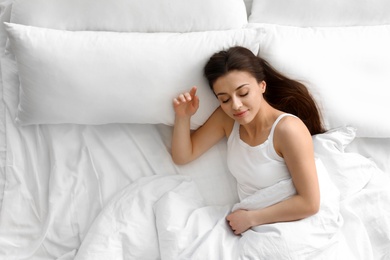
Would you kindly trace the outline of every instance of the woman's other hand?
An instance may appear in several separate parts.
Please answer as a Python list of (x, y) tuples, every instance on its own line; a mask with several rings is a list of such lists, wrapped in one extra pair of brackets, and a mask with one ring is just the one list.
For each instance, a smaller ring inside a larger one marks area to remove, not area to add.
[(228, 223), (235, 235), (240, 235), (247, 230), (252, 227), (250, 217), (250, 211), (239, 209), (229, 214), (226, 218), (226, 219)]

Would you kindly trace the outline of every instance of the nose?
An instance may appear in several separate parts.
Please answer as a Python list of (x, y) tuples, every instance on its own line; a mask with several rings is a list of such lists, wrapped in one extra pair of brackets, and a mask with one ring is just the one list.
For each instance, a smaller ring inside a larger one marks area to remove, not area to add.
[(237, 97), (232, 97), (232, 109), (237, 110), (238, 110), (242, 107), (242, 103), (241, 100)]

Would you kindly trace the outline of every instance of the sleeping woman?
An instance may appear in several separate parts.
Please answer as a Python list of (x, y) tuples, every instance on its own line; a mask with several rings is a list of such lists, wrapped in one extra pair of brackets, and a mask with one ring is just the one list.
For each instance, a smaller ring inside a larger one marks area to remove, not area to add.
[(173, 100), (175, 116), (172, 144), (172, 158), (176, 164), (184, 164), (193, 161), (224, 137), (228, 137), (228, 168), (237, 180), (239, 198), (242, 200), (260, 190), (271, 186), (283, 180), (291, 179), (296, 191), (295, 195), (266, 208), (251, 210), (239, 209), (232, 212), (226, 218), (233, 231), (237, 236), (253, 227), (274, 223), (300, 220), (316, 214), (320, 207), (320, 193), (312, 140), (312, 135), (323, 133), (324, 129), (319, 111), (314, 100), (304, 85), (288, 78), (274, 69), (263, 59), (255, 55), (249, 50), (242, 47), (235, 47), (216, 53), (210, 58), (204, 69), (205, 75), (213, 92), (219, 101), (220, 105), (202, 127), (191, 133), (190, 128), (190, 120), (199, 107), (199, 100), (196, 94), (197, 88), (193, 87), (189, 92), (181, 94)]

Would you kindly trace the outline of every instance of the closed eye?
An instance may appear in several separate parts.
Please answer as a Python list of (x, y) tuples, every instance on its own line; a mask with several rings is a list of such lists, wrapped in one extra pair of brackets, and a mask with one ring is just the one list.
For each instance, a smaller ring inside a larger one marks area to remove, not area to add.
[(244, 94), (240, 94), (240, 97), (244, 97), (248, 95), (250, 93), (248, 92)]
[(227, 100), (221, 100), (222, 103), (226, 103), (229, 102), (230, 99), (225, 99)]

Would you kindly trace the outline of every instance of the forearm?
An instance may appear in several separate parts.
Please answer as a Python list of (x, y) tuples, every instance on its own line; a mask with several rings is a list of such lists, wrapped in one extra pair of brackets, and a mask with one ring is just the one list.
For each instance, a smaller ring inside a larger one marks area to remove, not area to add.
[(317, 213), (319, 209), (319, 204), (306, 199), (299, 195), (296, 195), (286, 200), (263, 209), (256, 210), (248, 212), (250, 216), (250, 220), (251, 226), (256, 226), (265, 224), (269, 224), (279, 222), (285, 222), (299, 220), (308, 217)]
[(172, 142), (171, 152), (173, 161), (177, 164), (184, 164), (192, 160), (192, 145), (190, 127), (190, 117), (179, 117), (181, 118), (176, 117), (173, 131)]

